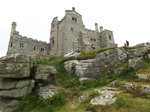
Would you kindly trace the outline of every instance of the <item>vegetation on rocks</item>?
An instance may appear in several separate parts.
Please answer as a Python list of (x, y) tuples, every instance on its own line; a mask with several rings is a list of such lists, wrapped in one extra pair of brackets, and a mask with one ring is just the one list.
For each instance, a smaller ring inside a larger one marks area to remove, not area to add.
[[(145, 66), (141, 69), (137, 71), (135, 71), (132, 69), (128, 68), (128, 62), (126, 61), (115, 67), (118, 68), (123, 68), (123, 70), (120, 75), (116, 75), (116, 74), (109, 75), (105, 74), (98, 79), (96, 80), (92, 80), (80, 82), (78, 77), (73, 74), (68, 73), (65, 69), (64, 66), (64, 62), (71, 59), (59, 57), (54, 57), (47, 60), (39, 60), (38, 59), (37, 64), (43, 64), (50, 65), (54, 66), (57, 70), (57, 74), (55, 77), (53, 82), (48, 82), (56, 85), (59, 89), (60, 87), (59, 93), (54, 96), (53, 97), (46, 100), (40, 99), (37, 94), (39, 87), (37, 86), (32, 93), (23, 97), (21, 102), (19, 106), (15, 111), (16, 112), (83, 112), (87, 111), (96, 112), (149, 112), (150, 108), (150, 100), (144, 97), (139, 96), (137, 95), (133, 95), (136, 93), (132, 92), (124, 91), (120, 88), (114, 84), (111, 83), (117, 81), (126, 83), (127, 82), (138, 82), (137, 77), (136, 79), (136, 74), (141, 73), (149, 73), (150, 67), (150, 61), (147, 57), (143, 57), (143, 61)], [(119, 90), (119, 94), (116, 94), (117, 99), (115, 103), (110, 105), (102, 106), (104, 105), (92, 105), (90, 104), (90, 100), (96, 96), (97, 96), (97, 93), (94, 93), (95, 89), (100, 88), (105, 86), (114, 86), (118, 88)], [(87, 59), (92, 58), (94, 57), (96, 53), (107, 50), (108, 49), (104, 49), (102, 50), (96, 50), (85, 52), (81, 52), (81, 55), (78, 56), (77, 59)], [(79, 97), (84, 93), (90, 94), (89, 95), (88, 99), (84, 102), (80, 102)]]

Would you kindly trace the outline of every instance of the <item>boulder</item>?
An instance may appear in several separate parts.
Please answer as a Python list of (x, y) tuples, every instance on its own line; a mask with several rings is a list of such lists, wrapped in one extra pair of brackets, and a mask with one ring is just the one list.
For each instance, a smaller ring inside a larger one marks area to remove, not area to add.
[(51, 97), (57, 93), (58, 88), (55, 86), (51, 84), (48, 85), (43, 87), (40, 87), (39, 92), (38, 94), (40, 98), (45, 99), (51, 98)]
[(136, 77), (137, 75), (138, 79), (150, 79), (150, 74), (137, 74)]
[(84, 60), (78, 61), (80, 62), (76, 64), (75, 69), (75, 73), (78, 77), (82, 78), (86, 78), (90, 79), (93, 78), (94, 79), (100, 76), (101, 74), (100, 73), (100, 69), (99, 71), (100, 67), (99, 62), (98, 63), (97, 59), (87, 59), (89, 60)]
[(36, 71), (35, 75), (35, 79), (37, 80), (50, 81), (54, 76), (55, 75), (57, 74), (57, 70), (52, 66), (46, 65), (38, 65)]
[(0, 78), (25, 78), (30, 77), (30, 70), (33, 65), (34, 61), (33, 58), (27, 55), (19, 54), (13, 54), (15, 55), (11, 55), (0, 58)]
[(105, 87), (103, 88), (94, 90), (97, 92), (101, 94), (112, 94), (117, 93), (117, 89), (115, 88), (109, 87)]
[(124, 67), (122, 67), (114, 69), (114, 74), (119, 75), (121, 75), (123, 73), (124, 69)]
[(89, 96), (89, 94), (87, 93), (85, 93), (81, 95), (79, 99), (79, 101), (83, 102), (86, 101)]
[(121, 87), (127, 90), (133, 90), (135, 87), (135, 85), (131, 83), (124, 83), (126, 84), (122, 84)]
[(146, 85), (142, 86), (140, 90), (141, 90), (141, 93), (145, 93), (150, 94), (150, 85)]
[(128, 57), (126, 52), (124, 48), (119, 48), (117, 49), (118, 53), (118, 57), (119, 61), (123, 61), (127, 59)]
[(79, 61), (77, 60), (70, 60), (72, 61), (68, 61), (64, 63), (64, 66), (68, 73), (74, 73), (75, 71), (75, 67), (78, 62), (79, 64)]
[(143, 67), (144, 66), (144, 62), (143, 64), (142, 59), (137, 57), (138, 58), (130, 59), (128, 60), (128, 64), (129, 68), (132, 68), (133, 70), (137, 70)]
[(32, 80), (18, 80), (20, 81), (14, 80), (9, 80), (3, 79), (5, 80), (1, 80), (0, 93), (0, 97), (7, 98), (14, 98), (21, 97), (27, 94), (31, 93), (34, 86), (34, 82), (36, 81)]
[(104, 94), (96, 98), (91, 99), (90, 103), (94, 105), (109, 105), (113, 103), (115, 103), (116, 99), (115, 97), (114, 99), (112, 94)]

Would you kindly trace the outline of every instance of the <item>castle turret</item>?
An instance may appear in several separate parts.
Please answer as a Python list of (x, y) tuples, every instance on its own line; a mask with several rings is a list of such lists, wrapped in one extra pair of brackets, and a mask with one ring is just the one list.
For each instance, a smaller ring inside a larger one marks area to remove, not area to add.
[(72, 7), (72, 11), (75, 11), (75, 7)]
[(101, 27), (99, 28), (101, 33), (103, 30), (103, 26), (99, 26)]
[(16, 26), (17, 26), (16, 22), (12, 22), (11, 33), (12, 35), (15, 31), (16, 33)]
[(95, 23), (95, 31), (98, 32), (98, 23)]

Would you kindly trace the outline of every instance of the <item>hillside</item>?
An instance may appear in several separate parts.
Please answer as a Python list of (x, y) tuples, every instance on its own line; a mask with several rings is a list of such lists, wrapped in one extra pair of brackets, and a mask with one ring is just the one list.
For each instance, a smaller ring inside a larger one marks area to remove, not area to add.
[[(88, 52), (78, 51), (79, 55), (68, 57), (51, 57), (48, 59), (36, 60), (32, 66), (30, 79), (35, 80), (35, 85), (32, 91), (28, 94), (24, 95), (20, 97), (16, 97), (20, 102), (17, 108), (13, 112), (149, 112), (150, 108), (150, 58), (149, 54), (150, 49), (149, 45), (145, 44), (132, 47), (112, 48), (103, 49), (87, 51)], [(45, 76), (47, 73), (49, 66), (51, 69), (51, 76), (49, 77)], [(42, 90), (44, 95), (39, 94)], [(45, 86), (46, 87), (50, 88), (45, 90)], [(2, 81), (5, 77), (1, 78)], [(37, 76), (38, 73), (41, 76)], [(2, 92), (0, 95), (2, 98)], [(45, 91), (46, 90), (48, 91), (48, 93)], [(54, 67), (56, 70), (55, 72)]]

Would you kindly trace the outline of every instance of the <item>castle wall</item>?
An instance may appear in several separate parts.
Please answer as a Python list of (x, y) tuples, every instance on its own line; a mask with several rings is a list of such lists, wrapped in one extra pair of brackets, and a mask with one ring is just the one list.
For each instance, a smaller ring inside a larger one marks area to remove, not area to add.
[[(90, 46), (91, 48), (92, 44), (96, 49), (101, 48), (100, 42), (99, 33), (93, 30), (86, 29), (85, 32), (86, 30), (87, 35), (85, 36), (83, 41), (85, 42), (86, 45), (87, 44), (85, 49), (87, 49), (88, 50)], [(86, 43), (86, 42), (87, 42), (88, 43)]]
[(15, 34), (11, 35), (9, 44), (8, 49), (8, 53), (7, 51), (8, 56), (10, 54), (21, 53), (31, 55), (44, 54), (48, 54), (49, 48), (49, 44), (45, 42), (40, 41), (32, 39), (33, 38), (28, 38), (24, 36), (22, 36), (18, 34)]
[[(58, 26), (58, 30), (57, 28), (58, 34), (59, 35), (55, 35), (57, 42), (54, 44), (53, 48), (51, 48), (50, 54), (55, 54), (63, 56), (64, 55), (72, 51), (76, 51), (80, 46), (81, 48), (81, 40), (79, 36), (81, 31), (84, 30), (84, 26), (82, 20), (82, 16), (77, 13), (74, 11), (68, 11), (70, 10), (66, 11), (66, 15), (64, 17), (60, 22), (59, 20)], [(56, 30), (57, 29), (53, 29), (55, 33)], [(54, 20), (52, 23), (53, 24), (55, 24)], [(51, 38), (53, 38), (52, 35)], [(57, 50), (56, 48), (57, 46)], [(52, 29), (51, 30), (52, 32)]]
[(7, 54), (22, 53), (28, 54), (31, 55), (48, 54), (56, 56), (64, 56), (64, 55), (73, 51), (80, 50), (88, 50), (94, 48), (96, 49), (108, 47), (115, 46), (113, 35), (113, 32), (108, 30), (103, 30), (102, 26), (101, 28), (100, 26), (100, 32), (99, 32), (97, 23), (95, 23), (95, 30), (92, 30), (86, 29), (83, 23), (82, 19), (82, 15), (81, 15), (75, 11), (75, 8), (72, 8), (72, 10), (67, 10), (65, 11), (65, 15), (61, 21), (59, 21), (57, 17), (54, 18), (51, 24), (50, 37), (50, 43), (48, 43), (36, 40), (19, 35), (19, 32), (16, 31), (16, 22), (13, 22), (12, 24), (11, 35)]
[(101, 43), (100, 43), (102, 48), (109, 47), (111, 47), (116, 46), (114, 41), (113, 32), (108, 30), (105, 30), (101, 32), (100, 35), (100, 39)]

